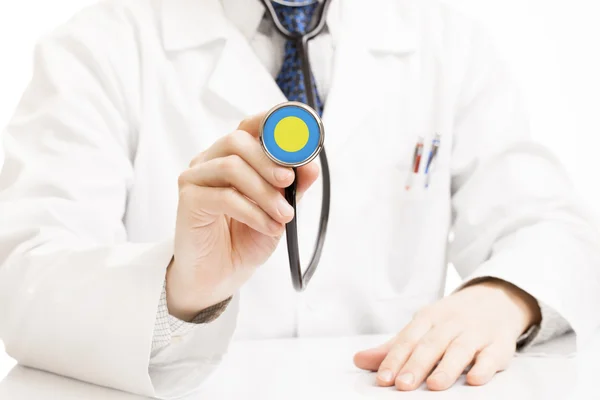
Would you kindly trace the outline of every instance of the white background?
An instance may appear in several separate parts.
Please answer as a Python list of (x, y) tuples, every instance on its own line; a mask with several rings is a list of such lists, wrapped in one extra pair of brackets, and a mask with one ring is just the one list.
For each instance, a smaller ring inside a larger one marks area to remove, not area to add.
[[(600, 0), (446, 0), (476, 18), (488, 28), (500, 50), (508, 61), (521, 85), (531, 114), (532, 129), (535, 136), (549, 146), (559, 155), (572, 177), (576, 189), (594, 212), (596, 216), (600, 215), (600, 87)], [(38, 38), (66, 20), (79, 9), (95, 2), (90, 0), (1, 0), (0, 5), (0, 127), (6, 125), (30, 76), (33, 46)], [(448, 288), (455, 287), (459, 280), (453, 270), (449, 278)]]

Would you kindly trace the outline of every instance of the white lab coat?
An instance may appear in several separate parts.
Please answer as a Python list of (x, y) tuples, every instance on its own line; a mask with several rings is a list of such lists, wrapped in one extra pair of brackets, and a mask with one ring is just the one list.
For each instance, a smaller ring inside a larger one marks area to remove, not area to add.
[[(479, 30), (461, 16), (434, 2), (418, 0), (336, 1), (327, 20), (336, 51), (324, 118), (332, 184), (332, 202), (328, 235), (322, 262), (307, 291), (299, 295), (292, 290), (284, 242), (217, 321), (197, 328), (154, 355), (150, 351), (156, 312), (171, 251), (178, 197), (177, 178), (196, 154), (236, 127), (240, 119), (286, 100), (243, 36), (226, 20), (217, 0), (132, 1), (103, 3), (87, 10), (42, 41), (36, 51), (34, 77), (5, 133), (6, 160), (0, 181), (0, 331), (9, 354), (23, 364), (136, 393), (170, 398), (196, 388), (217, 364), (233, 334), (244, 339), (393, 332), (400, 330), (416, 310), (442, 296), (447, 260), (452, 261), (463, 277), (494, 276), (513, 282), (562, 315), (583, 338), (599, 324), (600, 293), (597, 234), (572, 196), (572, 189), (556, 158), (529, 139), (527, 120), (513, 85)], [(425, 136), (425, 154), (436, 131), (442, 135), (438, 160), (426, 191), (421, 172), (410, 192), (404, 189), (417, 137)], [(319, 181), (299, 206), (300, 238), (306, 261), (315, 239), (321, 193)]]

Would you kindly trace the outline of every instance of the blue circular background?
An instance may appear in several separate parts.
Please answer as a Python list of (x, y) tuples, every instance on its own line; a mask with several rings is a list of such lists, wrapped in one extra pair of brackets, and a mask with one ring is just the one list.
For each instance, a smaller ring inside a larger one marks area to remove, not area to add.
[[(321, 131), (318, 123), (314, 116), (309, 112), (302, 108), (294, 105), (289, 105), (278, 109), (271, 114), (265, 122), (263, 129), (263, 140), (266, 150), (276, 159), (287, 164), (300, 164), (310, 158), (319, 146), (321, 135)], [(308, 141), (304, 147), (298, 151), (294, 152), (288, 152), (280, 148), (277, 144), (274, 137), (275, 128), (282, 119), (291, 116), (297, 117), (306, 123), (309, 133)]]

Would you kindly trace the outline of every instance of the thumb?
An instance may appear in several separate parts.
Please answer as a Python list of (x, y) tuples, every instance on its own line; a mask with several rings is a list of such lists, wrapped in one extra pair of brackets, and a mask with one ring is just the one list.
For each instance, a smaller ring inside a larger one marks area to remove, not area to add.
[(314, 161), (310, 163), (297, 169), (297, 173), (296, 178), (298, 182), (297, 193), (297, 201), (299, 202), (304, 194), (312, 185), (317, 179), (319, 175), (319, 165)]

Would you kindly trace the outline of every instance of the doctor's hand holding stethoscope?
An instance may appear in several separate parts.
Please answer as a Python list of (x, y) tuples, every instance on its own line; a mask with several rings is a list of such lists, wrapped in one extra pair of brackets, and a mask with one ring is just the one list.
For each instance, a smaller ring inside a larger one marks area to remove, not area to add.
[[(190, 320), (201, 310), (223, 302), (230, 298), (251, 275), (254, 270), (265, 262), (276, 248), (287, 224), (294, 216), (294, 210), (282, 193), (296, 178), (298, 185), (297, 193), (300, 197), (318, 177), (319, 169), (315, 163), (310, 163), (297, 169), (297, 178), (292, 169), (278, 165), (267, 157), (258, 139), (260, 128), (264, 115), (258, 115), (242, 121), (237, 130), (225, 136), (195, 158), (190, 164), (190, 168), (181, 174), (179, 182), (179, 202), (175, 243), (174, 259), (167, 273), (169, 312), (182, 320)], [(207, 293), (206, 297), (198, 298), (197, 293)]]

